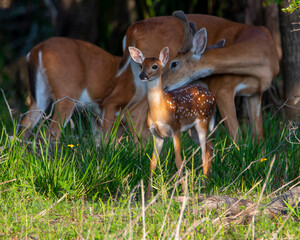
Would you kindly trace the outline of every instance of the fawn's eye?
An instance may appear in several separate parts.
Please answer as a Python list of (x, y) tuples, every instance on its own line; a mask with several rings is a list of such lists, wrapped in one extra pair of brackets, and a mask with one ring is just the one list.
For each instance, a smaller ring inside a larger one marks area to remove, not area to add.
[(179, 64), (179, 62), (178, 61), (174, 61), (171, 63), (171, 67), (169, 68), (173, 69), (176, 68)]
[(158, 68), (158, 66), (156, 64), (152, 66), (152, 69), (157, 70)]
[(140, 69), (142, 69), (142, 65), (138, 65), (140, 66)]

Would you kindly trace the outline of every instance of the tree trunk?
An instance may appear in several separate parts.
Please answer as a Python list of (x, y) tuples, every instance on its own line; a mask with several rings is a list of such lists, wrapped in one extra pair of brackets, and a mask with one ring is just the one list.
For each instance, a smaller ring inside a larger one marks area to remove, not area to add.
[[(285, 108), (288, 119), (295, 121), (300, 121), (300, 30), (299, 19), (300, 11), (298, 10), (291, 14), (280, 11), (282, 44), (283, 54), (282, 68), (284, 81), (284, 85), (285, 97), (287, 101)], [(288, 7), (289, 1), (287, 0), (283, 0), (283, 7)], [(298, 27), (299, 31), (292, 31)]]
[(264, 6), (262, 0), (247, 0), (247, 5), (245, 11), (245, 23), (248, 24), (258, 26), (264, 26), (269, 29), (273, 38), (275, 44), (279, 59), (281, 59), (282, 56), (281, 43), (279, 25), (279, 19), (278, 8), (276, 4), (272, 3), (268, 4), (269, 5)]
[[(135, 11), (134, 13), (135, 5), (135, 1), (131, 0), (123, 1), (125, 0), (114, 0), (114, 6), (118, 6), (117, 8), (112, 7), (111, 11), (111, 19), (108, 21), (112, 23), (112, 25), (113, 29), (110, 34), (107, 45), (107, 51), (111, 52), (111, 53), (119, 55), (123, 53), (122, 48), (122, 39), (125, 35), (127, 28), (130, 24), (130, 23), (135, 21), (136, 20)], [(106, 27), (108, 26), (103, 26)]]
[(57, 36), (64, 36), (84, 40), (94, 43), (96, 43), (98, 39), (99, 35), (98, 30), (98, 15), (99, 9), (97, 0), (87, 0), (83, 1), (67, 0), (59, 0), (57, 8), (58, 8), (58, 14), (56, 23), (55, 27), (55, 31)]

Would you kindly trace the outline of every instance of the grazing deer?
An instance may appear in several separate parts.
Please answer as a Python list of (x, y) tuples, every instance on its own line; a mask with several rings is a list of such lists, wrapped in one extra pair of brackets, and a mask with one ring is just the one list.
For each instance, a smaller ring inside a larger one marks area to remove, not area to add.
[(25, 133), (25, 137), (29, 136), (29, 132), (36, 124), (49, 105), (51, 100), (57, 101), (55, 108), (55, 112), (50, 125), (51, 137), (59, 138), (61, 133), (59, 125), (61, 123), (65, 126), (71, 117), (76, 104), (73, 100), (92, 107), (96, 113), (103, 115), (103, 129), (109, 131), (114, 121), (116, 112), (121, 108), (125, 107), (134, 94), (135, 88), (132, 76), (131, 69), (128, 69), (121, 74), (117, 75), (118, 70), (121, 58), (113, 55), (90, 43), (84, 41), (60, 37), (53, 37), (33, 47), (27, 56), (29, 77), (31, 94), (31, 104), (29, 108), (29, 112), (20, 124), (29, 131)]
[[(134, 23), (127, 29), (124, 52), (121, 64), (123, 70), (130, 65), (136, 83), (139, 79), (139, 66), (129, 59), (128, 46), (134, 46), (140, 49), (146, 57), (156, 56), (163, 47), (167, 45), (170, 47), (170, 56), (165, 68), (168, 72), (162, 76), (163, 87), (170, 90), (183, 86), (199, 79), (204, 80), (209, 90), (215, 94), (218, 108), (223, 118), (228, 117), (224, 124), (232, 137), (237, 137), (238, 126), (234, 102), (234, 95), (240, 95), (247, 96), (248, 107), (253, 129), (259, 140), (263, 140), (263, 132), (261, 112), (261, 96), (270, 86), (272, 81), (279, 72), (279, 62), (275, 46), (269, 31), (263, 27), (257, 27), (230, 21), (218, 17), (198, 14), (185, 14), (181, 11), (177, 11), (171, 16), (156, 17)], [(129, 106), (129, 112), (138, 133), (143, 126), (147, 103), (147, 98), (142, 94), (146, 91), (146, 87), (138, 92), (142, 101)], [(207, 49), (199, 55), (193, 51), (194, 39), (204, 35), (204, 29), (194, 37), (194, 28), (198, 29), (203, 26), (208, 33), (204, 44), (211, 45), (222, 39), (226, 39), (225, 47), (214, 49)], [(189, 21), (195, 22), (195, 27)], [(148, 134), (143, 131), (143, 135)]]
[(214, 122), (213, 117), (215, 110), (215, 97), (207, 90), (200, 86), (185, 86), (173, 91), (165, 92), (163, 90), (161, 80), (162, 70), (168, 61), (169, 55), (169, 48), (165, 47), (161, 51), (158, 58), (145, 58), (142, 52), (138, 49), (133, 47), (129, 47), (129, 51), (132, 58), (135, 62), (141, 65), (141, 72), (139, 76), (141, 80), (147, 83), (147, 95), (149, 107), (147, 118), (147, 123), (151, 133), (155, 136), (155, 144), (150, 165), (150, 171), (149, 182), (146, 197), (148, 200), (151, 194), (152, 174), (156, 167), (158, 158), (164, 142), (164, 138), (172, 136), (175, 150), (175, 162), (178, 169), (184, 186), (182, 170), (182, 162), (180, 146), (180, 131), (186, 131), (194, 126), (197, 131), (202, 152), (203, 170), (204, 174), (208, 176), (211, 165), (210, 159), (206, 159), (206, 139), (208, 124), (212, 130)]

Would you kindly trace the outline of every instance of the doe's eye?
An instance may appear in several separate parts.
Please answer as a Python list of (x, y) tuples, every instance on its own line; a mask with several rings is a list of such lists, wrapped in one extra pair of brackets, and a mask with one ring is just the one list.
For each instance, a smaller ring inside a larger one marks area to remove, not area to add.
[(176, 68), (178, 66), (178, 62), (176, 61), (175, 61), (171, 63), (171, 68)]
[(156, 70), (158, 67), (156, 64), (152, 66), (152, 69)]

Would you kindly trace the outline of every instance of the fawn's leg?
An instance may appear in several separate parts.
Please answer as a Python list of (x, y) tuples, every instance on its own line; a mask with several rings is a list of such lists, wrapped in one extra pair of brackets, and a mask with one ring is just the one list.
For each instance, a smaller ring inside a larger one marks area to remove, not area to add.
[(154, 141), (153, 152), (150, 164), (149, 181), (146, 194), (146, 200), (148, 200), (150, 198), (152, 186), (152, 175), (155, 170), (157, 166), (157, 160), (161, 151), (163, 145), (164, 139), (156, 137), (155, 136)]
[(177, 131), (173, 133), (173, 137), (175, 153), (175, 161), (177, 168), (179, 172), (180, 177), (182, 185), (184, 189), (187, 187), (183, 177), (183, 163), (181, 155), (180, 138), (180, 131)]
[[(202, 152), (202, 156), (201, 156), (203, 164), (203, 172), (206, 177), (208, 177), (210, 172), (211, 165), (210, 152), (207, 154), (206, 149), (206, 143), (207, 127), (207, 123), (205, 122), (199, 122), (195, 125), (196, 131), (197, 129), (198, 136), (200, 143), (201, 150)], [(207, 150), (209, 151), (209, 149)]]

